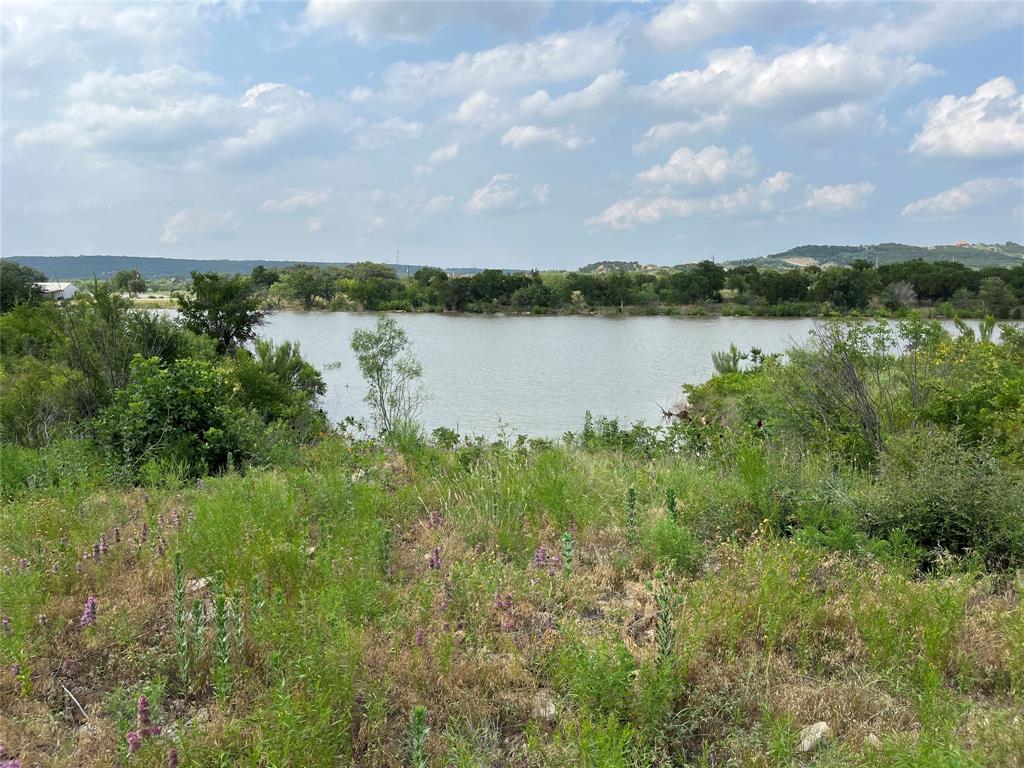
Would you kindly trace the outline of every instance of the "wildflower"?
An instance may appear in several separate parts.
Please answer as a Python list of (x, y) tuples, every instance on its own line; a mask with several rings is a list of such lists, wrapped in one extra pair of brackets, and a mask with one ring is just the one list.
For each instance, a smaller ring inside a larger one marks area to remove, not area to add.
[(114, 540), (114, 544), (120, 543), (121, 539), (121, 531), (120, 527), (115, 527), (113, 532)]
[(180, 514), (178, 510), (174, 510), (172, 517), (172, 522), (174, 526), (177, 530), (180, 530), (182, 526), (182, 519)]
[(141, 747), (142, 736), (139, 731), (128, 731), (126, 735), (127, 748), (129, 753), (136, 753)]
[(0, 768), (21, 768), (21, 764), (20, 759), (16, 758), (8, 760), (0, 760)]
[(16, 678), (20, 675), (21, 671), (20, 664), (16, 662), (12, 663), (10, 668), (12, 676)]
[(4, 633), (10, 635), (12, 632), (11, 624), (9, 616), (4, 615), (2, 619), (2, 625)]
[(105, 555), (108, 553), (108, 542), (105, 534), (101, 534), (98, 547), (100, 554)]
[(167, 757), (166, 768), (179, 768), (179, 757), (178, 753), (176, 749), (172, 748), (169, 752)]
[(423, 646), (425, 641), (425, 632), (423, 628), (419, 627), (416, 631), (415, 638), (415, 642), (416, 646)]
[(23, 557), (19, 559), (19, 566), (22, 570), (26, 570), (29, 566), (29, 562), (27, 558)]
[(143, 521), (141, 528), (140, 535), (140, 539), (141, 543), (145, 543), (148, 539), (149, 529), (147, 521)]
[(151, 725), (151, 711), (149, 702), (145, 695), (140, 695), (137, 704), (137, 723), (139, 731), (143, 731)]
[(94, 624), (96, 620), (96, 598), (90, 594), (86, 601), (80, 621), (80, 626), (83, 627)]
[(430, 556), (428, 565), (430, 569), (439, 570), (442, 564), (439, 547), (434, 547)]
[(101, 548), (99, 543), (94, 543), (92, 549), (92, 556), (95, 561), (98, 562), (100, 561), (102, 552), (101, 553)]
[(162, 537), (158, 540), (158, 555), (162, 557), (166, 551), (166, 545)]
[(534, 553), (533, 564), (538, 568), (544, 568), (548, 563), (549, 556), (546, 547), (540, 545)]

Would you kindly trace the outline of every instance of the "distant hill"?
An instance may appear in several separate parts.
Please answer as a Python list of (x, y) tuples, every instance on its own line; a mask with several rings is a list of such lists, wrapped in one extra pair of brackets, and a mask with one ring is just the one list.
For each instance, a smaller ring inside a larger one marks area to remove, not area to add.
[[(260, 265), (269, 268), (283, 268), (299, 263), (313, 263), (325, 266), (346, 266), (352, 262), (309, 262), (295, 261), (174, 259), (170, 258), (104, 255), (81, 255), (77, 256), (22, 256), (10, 257), (11, 261), (37, 269), (53, 280), (76, 280), (93, 278), (108, 279), (119, 271), (129, 269), (138, 270), (144, 279), (177, 278), (188, 279), (192, 271), (213, 272), (221, 274), (250, 273), (255, 266)], [(389, 265), (400, 275), (412, 274), (423, 265)], [(481, 270), (473, 268), (458, 268), (446, 270), (453, 274), (475, 274)]]
[(1003, 244), (961, 243), (951, 245), (917, 246), (894, 243), (884, 243), (875, 245), (851, 246), (806, 245), (793, 248), (787, 251), (766, 256), (727, 262), (731, 266), (750, 265), (760, 267), (789, 268), (831, 264), (848, 266), (856, 260), (861, 259), (880, 265), (918, 259), (929, 261), (955, 261), (972, 268), (996, 266), (1003, 267), (1012, 267), (1024, 264), (1024, 247), (1013, 242)]

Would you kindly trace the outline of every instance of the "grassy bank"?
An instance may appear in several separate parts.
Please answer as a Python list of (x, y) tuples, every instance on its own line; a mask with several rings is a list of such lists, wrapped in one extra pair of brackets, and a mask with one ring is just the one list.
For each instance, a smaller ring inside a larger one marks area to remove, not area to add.
[[(180, 484), (168, 478), (154, 487), (121, 488), (102, 482), (90, 449), (74, 443), (5, 454), (6, 511), (0, 523), (0, 598), (10, 627), (0, 640), (0, 741), (27, 765), (165, 765), (172, 749), (184, 765), (522, 765), (639, 766), (656, 765), (1013, 766), (1024, 752), (1024, 615), (1020, 572), (987, 573), (976, 563), (951, 556), (922, 574), (912, 547), (819, 521), (825, 513), (837, 520), (873, 494), (894, 492), (873, 477), (766, 451), (754, 444), (699, 456), (654, 455), (576, 444), (438, 448), (410, 440), (401, 449), (337, 437), (305, 450), (294, 464)], [(159, 731), (130, 753), (125, 735), (136, 730), (138, 696), (145, 695)], [(796, 753), (802, 727), (825, 721), (831, 733), (812, 754)], [(410, 716), (424, 705), (427, 728), (420, 764)]]

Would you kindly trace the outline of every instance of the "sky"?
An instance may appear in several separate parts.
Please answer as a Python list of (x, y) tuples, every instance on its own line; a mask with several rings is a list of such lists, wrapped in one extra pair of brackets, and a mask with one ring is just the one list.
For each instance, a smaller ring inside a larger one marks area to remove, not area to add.
[(604, 259), (664, 264), (765, 255), (803, 244), (1024, 242), (1024, 3), (719, 2), (624, 3), (398, 2), (310, 2), (0, 4), (2, 82), (0, 250), (4, 256), (96, 253), (170, 257), (395, 262), (455, 267), (569, 268)]

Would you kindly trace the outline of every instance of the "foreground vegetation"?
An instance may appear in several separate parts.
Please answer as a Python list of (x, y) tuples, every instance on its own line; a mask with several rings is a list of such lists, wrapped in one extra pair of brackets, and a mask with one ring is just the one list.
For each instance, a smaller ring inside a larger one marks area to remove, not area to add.
[[(1024, 333), (1010, 326), (949, 334), (931, 323), (824, 325), (809, 345), (781, 359), (730, 352), (716, 356), (717, 377), (689, 391), (687, 411), (670, 426), (629, 426), (588, 416), (580, 431), (554, 443), (509, 435), (496, 441), (463, 438), (444, 428), (425, 436), (415, 423), (417, 365), (397, 324), (386, 319), (354, 340), (381, 434), (333, 430), (316, 415), (320, 379), (293, 348), (246, 342), (261, 318), (245, 301), (219, 313), (201, 304), (179, 324), (147, 319), (102, 290), (65, 308), (21, 306), (0, 319), (3, 442), (0, 446), (0, 743), (9, 764), (105, 766), (730, 766), (1020, 766), (1024, 748)], [(58, 412), (30, 396), (49, 387), (65, 396)], [(229, 297), (237, 284), (219, 280), (210, 292)]]

